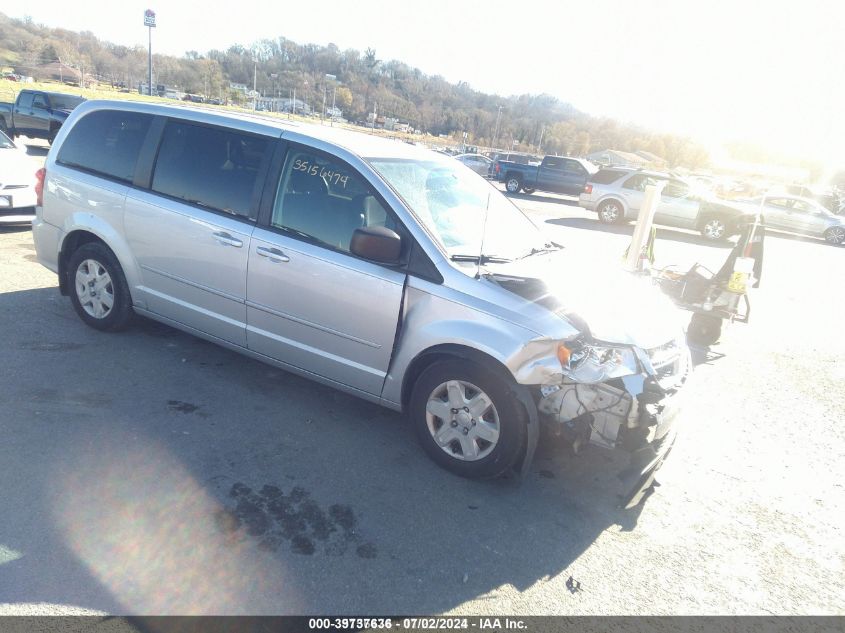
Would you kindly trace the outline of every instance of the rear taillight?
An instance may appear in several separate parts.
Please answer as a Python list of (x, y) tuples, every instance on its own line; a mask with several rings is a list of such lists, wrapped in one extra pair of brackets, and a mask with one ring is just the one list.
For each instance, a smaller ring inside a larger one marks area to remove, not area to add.
[(494, 170), (497, 175), (500, 173), (501, 168), (500, 164), (496, 163), (494, 167)]
[(593, 188), (592, 184), (587, 183), (584, 187), (584, 193), (587, 194), (591, 194), (593, 189)]
[(36, 180), (35, 188), (36, 198), (36, 206), (43, 206), (43, 192), (44, 184), (46, 176), (46, 168), (41, 168), (35, 172)]

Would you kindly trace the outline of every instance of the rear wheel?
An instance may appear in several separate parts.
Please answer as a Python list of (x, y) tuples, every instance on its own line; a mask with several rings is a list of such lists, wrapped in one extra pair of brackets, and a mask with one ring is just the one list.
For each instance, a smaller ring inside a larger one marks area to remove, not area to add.
[(416, 383), (411, 397), (409, 414), (417, 436), (427, 454), (438, 464), (457, 475), (470, 478), (493, 478), (503, 474), (514, 465), (524, 449), (527, 423), (524, 411), (505, 380), (470, 361), (448, 360), (435, 363), (423, 371)]
[(824, 237), (827, 242), (836, 245), (840, 245), (845, 243), (845, 227), (835, 226), (837, 227), (832, 227), (826, 230), (824, 234)]
[(621, 222), (624, 218), (624, 211), (621, 203), (616, 200), (607, 200), (600, 204), (597, 210), (599, 220), (605, 224), (616, 224)]
[(88, 325), (101, 331), (116, 331), (126, 328), (132, 315), (131, 299), (123, 271), (115, 256), (104, 244), (94, 242), (84, 244), (72, 254), (68, 263), (68, 285), (72, 290), (70, 294), (72, 304), (79, 317)]
[(687, 337), (690, 342), (700, 345), (707, 346), (715, 344), (719, 339), (721, 335), (722, 323), (722, 319), (712, 315), (697, 313), (693, 313), (687, 332)]
[(517, 175), (512, 177), (508, 177), (506, 181), (506, 190), (510, 193), (518, 193), (522, 187), (522, 181)]

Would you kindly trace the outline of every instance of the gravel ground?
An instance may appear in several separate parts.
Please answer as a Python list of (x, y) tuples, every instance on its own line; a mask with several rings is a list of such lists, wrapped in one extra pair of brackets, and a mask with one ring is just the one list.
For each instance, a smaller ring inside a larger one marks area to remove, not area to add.
[[(401, 416), (141, 319), (126, 333), (108, 336), (85, 327), (58, 292), (54, 275), (36, 263), (29, 230), (0, 229), (0, 504), (0, 613), (68, 612), (157, 613), (754, 614), (844, 614), (842, 520), (845, 515), (845, 402), (841, 297), (843, 249), (783, 234), (768, 238), (763, 286), (753, 297), (752, 323), (727, 327), (720, 345), (694, 352), (699, 364), (687, 393), (682, 433), (660, 474), (658, 490), (634, 511), (617, 510), (616, 462), (596, 449), (571, 458), (552, 440), (545, 441), (527, 479), (479, 483), (460, 480), (437, 468), (421, 453)], [(539, 195), (515, 200), (556, 239), (590, 258), (621, 257), (631, 229), (608, 230), (560, 197)], [(716, 266), (728, 250), (707, 245), (690, 232), (660, 230), (656, 252), (663, 263), (702, 260)]]

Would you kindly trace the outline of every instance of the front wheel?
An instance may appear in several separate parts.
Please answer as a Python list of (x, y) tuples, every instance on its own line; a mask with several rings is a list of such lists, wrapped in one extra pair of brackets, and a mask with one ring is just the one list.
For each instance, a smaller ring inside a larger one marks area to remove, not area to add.
[(116, 331), (126, 328), (132, 315), (131, 298), (123, 271), (112, 251), (103, 244), (94, 242), (84, 244), (71, 255), (67, 270), (71, 301), (79, 317), (89, 326), (102, 331)]
[(519, 192), (522, 187), (522, 182), (520, 178), (516, 177), (509, 177), (506, 182), (506, 190), (510, 193), (514, 194)]
[(527, 420), (523, 408), (504, 379), (469, 361), (448, 360), (434, 363), (422, 373), (416, 383), (411, 397), (409, 414), (417, 436), (427, 454), (442, 467), (460, 476), (471, 478), (492, 478), (502, 475), (514, 465), (525, 445)]
[(728, 230), (727, 224), (722, 219), (713, 217), (707, 219), (702, 223), (700, 231), (705, 238), (711, 241), (718, 241), (726, 237)]
[(824, 234), (824, 237), (827, 242), (834, 245), (840, 245), (845, 243), (845, 227), (837, 226), (827, 229)]

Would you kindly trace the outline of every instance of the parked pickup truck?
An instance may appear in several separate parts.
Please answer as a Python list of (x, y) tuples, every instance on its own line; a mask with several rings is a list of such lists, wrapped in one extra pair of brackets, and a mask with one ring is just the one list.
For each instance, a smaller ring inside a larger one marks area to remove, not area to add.
[(72, 110), (86, 99), (79, 96), (49, 92), (29, 90), (23, 90), (19, 94), (15, 103), (0, 103), (0, 131), (11, 137), (20, 136), (46, 139), (52, 143), (58, 131)]
[(517, 193), (521, 190), (529, 194), (537, 190), (549, 192), (573, 195), (580, 195), (589, 177), (598, 171), (598, 167), (583, 159), (546, 155), (540, 164), (522, 164), (510, 161), (496, 161), (493, 170), (493, 176), (497, 181), (506, 183), (506, 188), (509, 193)]

